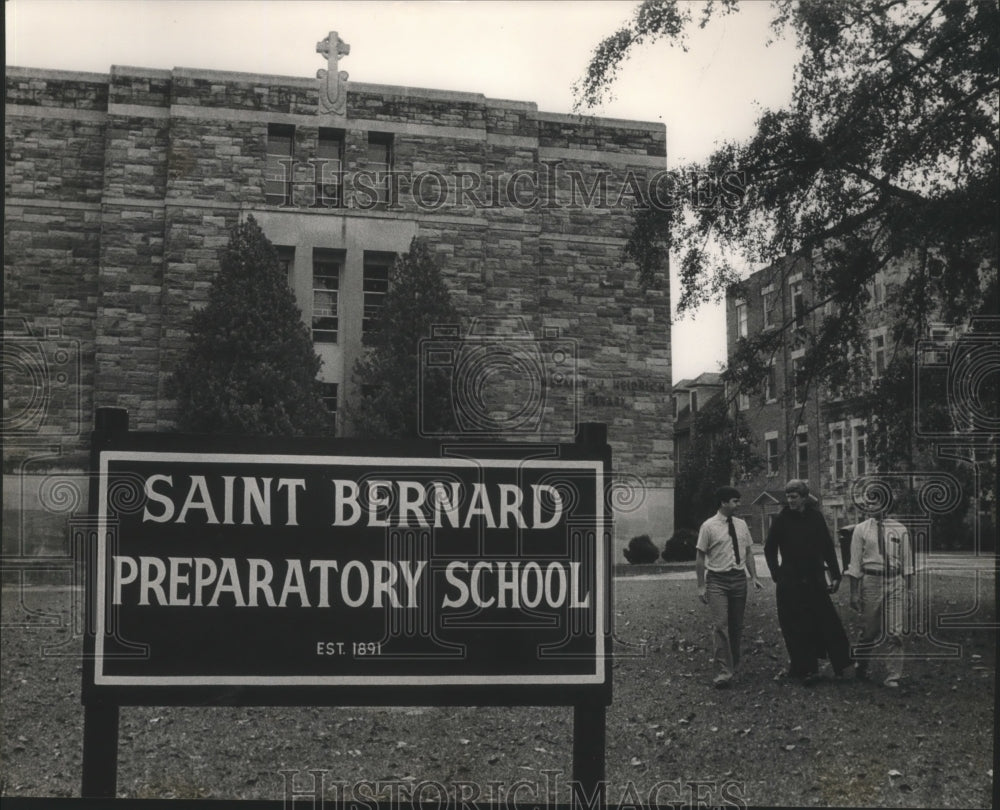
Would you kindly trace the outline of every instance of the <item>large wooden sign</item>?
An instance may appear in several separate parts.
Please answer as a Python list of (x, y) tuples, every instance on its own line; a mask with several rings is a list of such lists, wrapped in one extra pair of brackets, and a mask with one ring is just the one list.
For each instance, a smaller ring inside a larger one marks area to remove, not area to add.
[(353, 441), (228, 443), (196, 437), (125, 433), (107, 436), (94, 451), (96, 539), (89, 582), (95, 632), (88, 643), (84, 700), (112, 695), (117, 703), (221, 701), (241, 703), (575, 703), (583, 699), (610, 702), (608, 458), (606, 445), (542, 445), (484, 449), (427, 443), (372, 445)]

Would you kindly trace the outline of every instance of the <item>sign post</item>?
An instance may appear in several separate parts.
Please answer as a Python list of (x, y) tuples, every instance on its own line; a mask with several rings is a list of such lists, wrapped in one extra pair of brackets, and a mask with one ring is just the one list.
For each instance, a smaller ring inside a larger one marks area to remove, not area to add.
[(216, 437), (129, 432), (125, 412), (101, 409), (93, 437), (91, 508), (99, 530), (87, 557), (88, 630), (85, 646), (83, 697), (85, 705), (83, 796), (115, 796), (119, 706), (126, 705), (574, 705), (574, 778), (592, 791), (604, 777), (605, 707), (611, 699), (609, 450), (603, 426), (581, 426), (576, 443), (502, 445)]

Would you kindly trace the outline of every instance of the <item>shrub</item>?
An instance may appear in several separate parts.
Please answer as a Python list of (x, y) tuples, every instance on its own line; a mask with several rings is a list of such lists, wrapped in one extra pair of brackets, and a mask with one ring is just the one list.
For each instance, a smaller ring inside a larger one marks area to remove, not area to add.
[(648, 535), (642, 535), (631, 538), (628, 545), (623, 551), (624, 555), (630, 564), (647, 564), (655, 562), (659, 555), (656, 547), (653, 543)]
[(661, 556), (664, 561), (673, 562), (682, 562), (694, 560), (696, 555), (697, 532), (687, 528), (680, 528), (665, 543)]

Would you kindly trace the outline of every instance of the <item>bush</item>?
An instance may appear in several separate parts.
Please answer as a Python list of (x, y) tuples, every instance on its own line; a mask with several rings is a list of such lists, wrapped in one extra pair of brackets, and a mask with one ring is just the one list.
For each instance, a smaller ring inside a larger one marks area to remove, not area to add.
[(623, 551), (624, 555), (630, 564), (647, 564), (656, 562), (659, 555), (656, 547), (653, 543), (648, 535), (634, 536), (629, 542), (629, 545)]
[(668, 539), (660, 556), (666, 562), (683, 562), (695, 560), (696, 554), (697, 532), (691, 529), (684, 528), (676, 530), (672, 537)]

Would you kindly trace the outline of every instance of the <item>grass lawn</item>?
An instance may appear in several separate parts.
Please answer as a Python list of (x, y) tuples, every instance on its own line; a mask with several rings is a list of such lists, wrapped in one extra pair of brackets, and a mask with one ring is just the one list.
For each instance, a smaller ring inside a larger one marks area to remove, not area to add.
[[(733, 690), (712, 690), (708, 610), (696, 599), (694, 580), (616, 579), (616, 651), (613, 704), (607, 715), (607, 798), (612, 803), (648, 802), (651, 789), (659, 803), (707, 801), (711, 806), (741, 801), (753, 806), (992, 807), (996, 632), (981, 625), (996, 622), (993, 578), (935, 575), (930, 578), (929, 619), (970, 613), (968, 617), (913, 639), (905, 678), (897, 691), (861, 681), (826, 678), (810, 688), (778, 677), (787, 662), (776, 620), (773, 584), (749, 597), (742, 672)], [(337, 783), (394, 782), (413, 786), (430, 779), (471, 800), (505, 800), (515, 782), (526, 780), (516, 797), (522, 801), (570, 800), (572, 710), (567, 708), (194, 708), (124, 707), (121, 712), (118, 795), (145, 798), (283, 798), (286, 782), (280, 771), (296, 771), (294, 790), (310, 788), (309, 770), (326, 771), (327, 799), (337, 799)], [(5, 628), (2, 637), (0, 796), (79, 796), (82, 749), (79, 646), (67, 628)], [(69, 615), (72, 599), (68, 589), (40, 588), (25, 592), (27, 607)], [(17, 590), (3, 590), (3, 622), (23, 620)], [(845, 588), (836, 597), (852, 638), (856, 631)], [(424, 798), (436, 799), (436, 787), (426, 787)], [(43, 646), (63, 654), (42, 655)], [(362, 785), (359, 796), (376, 792)]]

